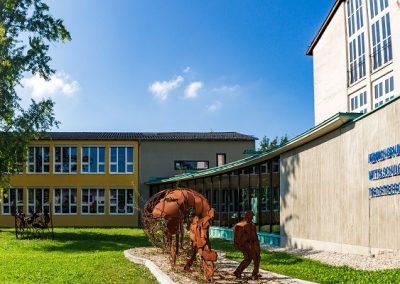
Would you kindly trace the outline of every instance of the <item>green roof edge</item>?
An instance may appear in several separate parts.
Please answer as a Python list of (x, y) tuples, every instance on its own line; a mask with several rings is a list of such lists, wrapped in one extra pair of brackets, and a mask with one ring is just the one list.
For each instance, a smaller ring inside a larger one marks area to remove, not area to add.
[(172, 182), (183, 180), (189, 178), (193, 178), (205, 176), (211, 173), (216, 172), (223, 171), (228, 169), (233, 168), (241, 164), (244, 164), (257, 159), (261, 158), (270, 154), (278, 151), (287, 145), (306, 136), (311, 133), (317, 130), (322, 128), (338, 118), (348, 118), (350, 123), (361, 117), (366, 116), (361, 113), (354, 113), (340, 112), (322, 122), (316, 126), (295, 137), (279, 147), (270, 151), (248, 157), (217, 167), (210, 168), (205, 170), (198, 171), (195, 173), (185, 173), (172, 176), (169, 178), (153, 179), (146, 182), (146, 184), (156, 184)]

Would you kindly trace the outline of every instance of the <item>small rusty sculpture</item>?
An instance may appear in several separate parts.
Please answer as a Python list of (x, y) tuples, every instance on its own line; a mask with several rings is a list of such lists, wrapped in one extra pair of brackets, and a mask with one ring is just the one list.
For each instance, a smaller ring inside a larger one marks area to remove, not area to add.
[[(211, 248), (208, 236), (208, 231), (211, 220), (214, 216), (214, 209), (211, 208), (206, 198), (199, 193), (190, 189), (179, 189), (164, 190), (151, 197), (146, 203), (142, 211), (142, 220), (144, 229), (150, 241), (156, 246), (169, 250), (171, 265), (173, 268), (176, 264), (176, 258), (179, 253), (179, 249), (191, 255), (185, 266), (185, 270), (189, 270), (196, 257), (196, 253), (199, 253), (201, 261), (200, 265), (208, 281), (214, 282), (213, 277), (215, 269), (214, 263), (217, 258), (217, 254)], [(185, 236), (184, 232), (185, 226), (189, 233), (191, 246), (186, 249), (184, 249)], [(173, 237), (173, 236), (175, 236), (175, 243)]]
[(14, 212), (15, 224), (15, 230), (16, 238), (21, 238), (28, 237), (26, 238), (34, 237), (38, 237), (43, 238), (45, 231), (51, 231), (52, 235), (52, 239), (54, 239), (54, 235), (52, 217), (51, 213), (46, 211), (43, 213), (33, 213), (31, 216), (27, 217), (21, 212)]
[(252, 277), (256, 280), (259, 276), (260, 250), (259, 239), (258, 241), (256, 226), (252, 223), (252, 219), (255, 214), (251, 211), (247, 211), (245, 214), (244, 219), (233, 227), (234, 239), (234, 243), (235, 247), (243, 253), (244, 259), (235, 271), (234, 274), (237, 278), (241, 278), (242, 273), (248, 266), (253, 259), (254, 264), (254, 268), (252, 273)]
[(205, 276), (208, 281), (213, 281), (213, 277), (215, 269), (215, 265), (214, 264), (217, 260), (217, 254), (215, 251), (211, 250), (211, 246), (209, 241), (208, 234), (209, 228), (211, 224), (211, 220), (214, 216), (214, 209), (210, 209), (206, 217), (200, 219), (196, 216), (194, 217), (192, 222), (190, 226), (190, 230), (189, 234), (191, 242), (192, 247), (191, 256), (187, 262), (184, 269), (189, 272), (191, 267), (196, 258), (197, 253), (200, 255), (201, 259), (200, 267), (202, 268)]

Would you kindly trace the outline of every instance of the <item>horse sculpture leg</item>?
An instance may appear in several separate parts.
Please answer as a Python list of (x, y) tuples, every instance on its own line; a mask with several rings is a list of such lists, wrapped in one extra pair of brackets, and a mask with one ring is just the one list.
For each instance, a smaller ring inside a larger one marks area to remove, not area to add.
[(175, 250), (175, 258), (174, 265), (177, 263), (175, 263), (176, 261), (176, 255), (180, 254), (179, 253), (180, 239), (180, 237), (179, 239), (180, 233), (178, 232), (174, 235), (176, 235), (176, 239)]

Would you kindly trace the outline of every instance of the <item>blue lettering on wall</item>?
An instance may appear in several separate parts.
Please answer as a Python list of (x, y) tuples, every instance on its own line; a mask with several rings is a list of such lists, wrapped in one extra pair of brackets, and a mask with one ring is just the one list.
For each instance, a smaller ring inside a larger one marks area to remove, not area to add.
[(378, 162), (385, 161), (383, 160), (394, 158), (392, 157), (400, 156), (400, 144), (397, 144), (397, 145), (389, 147), (385, 149), (372, 153), (368, 155), (368, 163), (370, 164), (374, 164)]

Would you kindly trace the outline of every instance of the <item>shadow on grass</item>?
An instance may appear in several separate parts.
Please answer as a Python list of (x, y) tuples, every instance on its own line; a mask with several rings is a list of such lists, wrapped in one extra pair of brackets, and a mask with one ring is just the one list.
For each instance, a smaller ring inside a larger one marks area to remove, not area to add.
[[(303, 262), (304, 260), (298, 257), (283, 253), (275, 252), (273, 253), (262, 250), (261, 253), (261, 260), (264, 265), (279, 265), (283, 266), (285, 265), (289, 266)], [(212, 239), (211, 243), (214, 249), (225, 251), (229, 257), (233, 257), (235, 260), (240, 261), (243, 259), (243, 255), (238, 250), (234, 248), (233, 243), (234, 242), (218, 239)]]
[[(34, 240), (43, 240), (42, 245), (36, 246), (36, 250), (48, 251), (77, 252), (100, 251), (104, 252), (109, 251), (122, 251), (130, 248), (139, 247), (146, 247), (151, 245), (146, 236), (139, 230), (126, 230), (127, 233), (116, 230), (116, 233), (112, 232), (113, 229), (90, 230), (92, 229), (55, 229), (54, 234), (54, 240), (51, 240), (51, 233), (45, 233), (44, 238)], [(8, 230), (2, 232), (2, 234), (6, 233), (12, 235), (16, 232)], [(23, 242), (32, 240), (34, 239), (26, 239), (24, 240), (17, 240)]]
[(81, 232), (79, 233), (55, 233), (55, 238), (56, 244), (45, 247), (46, 250), (51, 251), (58, 250), (70, 252), (85, 251), (120, 251), (135, 247), (139, 247), (150, 246), (150, 244), (145, 236), (125, 235), (115, 235), (96, 232)]

